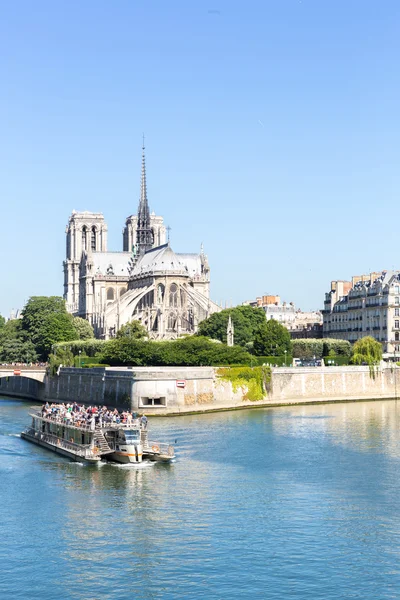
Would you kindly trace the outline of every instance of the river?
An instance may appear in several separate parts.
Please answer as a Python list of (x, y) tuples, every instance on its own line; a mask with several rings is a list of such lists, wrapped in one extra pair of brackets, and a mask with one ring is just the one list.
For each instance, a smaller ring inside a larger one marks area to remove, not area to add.
[(80, 465), (20, 439), (18, 434), (29, 421), (28, 414), (31, 404), (0, 397), (0, 597), (5, 599), (150, 600), (161, 598), (232, 599), (374, 599), (400, 598), (399, 548), (400, 536), (400, 406), (393, 401), (263, 409), (149, 420), (153, 436), (176, 443), (177, 458), (175, 464), (135, 467), (111, 465)]

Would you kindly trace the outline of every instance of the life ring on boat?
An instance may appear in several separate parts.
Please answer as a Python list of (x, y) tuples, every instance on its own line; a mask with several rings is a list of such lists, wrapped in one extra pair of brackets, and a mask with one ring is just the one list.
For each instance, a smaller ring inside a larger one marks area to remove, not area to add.
[(153, 445), (152, 447), (152, 451), (155, 452), (159, 452), (159, 450), (160, 450), (158, 445)]
[(93, 447), (93, 453), (96, 454), (99, 452), (99, 448), (97, 447)]

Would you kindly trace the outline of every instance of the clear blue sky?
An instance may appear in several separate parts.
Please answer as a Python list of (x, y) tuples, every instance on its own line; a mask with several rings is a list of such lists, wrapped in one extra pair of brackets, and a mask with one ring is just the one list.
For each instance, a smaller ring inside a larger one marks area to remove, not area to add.
[(196, 252), (203, 242), (210, 261), (213, 299), (237, 303), (269, 292), (304, 309), (320, 308), (331, 279), (344, 279), (369, 270), (400, 268), (398, 215), (400, 182), (399, 113), (400, 2), (393, 0), (269, 0), (241, 2), (233, 0), (114, 0), (23, 1), (3, 2), (0, 9), (0, 191), (1, 213), (0, 236), (1, 281), (0, 312), (7, 317), (12, 307), (21, 307), (30, 295), (63, 295), (62, 263), (65, 251), (65, 227), (72, 209), (103, 212), (109, 227), (109, 250), (122, 250), (121, 232), (126, 216), (136, 212), (139, 197), (141, 136), (146, 135), (149, 205), (171, 226), (171, 245), (176, 252)]

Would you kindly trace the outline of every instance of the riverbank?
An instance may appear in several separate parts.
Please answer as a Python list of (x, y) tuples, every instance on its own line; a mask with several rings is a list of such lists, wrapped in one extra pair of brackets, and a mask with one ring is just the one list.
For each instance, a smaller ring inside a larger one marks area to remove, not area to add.
[(88, 403), (144, 412), (149, 415), (170, 416), (260, 407), (273, 407), (304, 404), (315, 404), (369, 400), (397, 399), (400, 388), (400, 368), (383, 363), (373, 371), (367, 366), (292, 368), (273, 369), (265, 388), (265, 393), (254, 400), (254, 391), (244, 380), (226, 377), (226, 371), (210, 367), (98, 368), (90, 369), (62, 368), (57, 376), (45, 378), (44, 383), (31, 381), (28, 373), (23, 377), (9, 377), (0, 379), (0, 393), (14, 397), (59, 402), (74, 400), (80, 403)]

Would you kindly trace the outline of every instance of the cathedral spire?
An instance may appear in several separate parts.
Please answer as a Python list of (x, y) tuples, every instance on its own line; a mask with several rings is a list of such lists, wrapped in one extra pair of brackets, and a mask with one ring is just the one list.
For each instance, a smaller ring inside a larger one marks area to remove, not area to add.
[(142, 155), (141, 184), (141, 189), (140, 200), (138, 209), (136, 249), (138, 255), (141, 255), (153, 247), (153, 232), (150, 225), (150, 211), (148, 203), (147, 193), (146, 170), (144, 136), (143, 134)]

